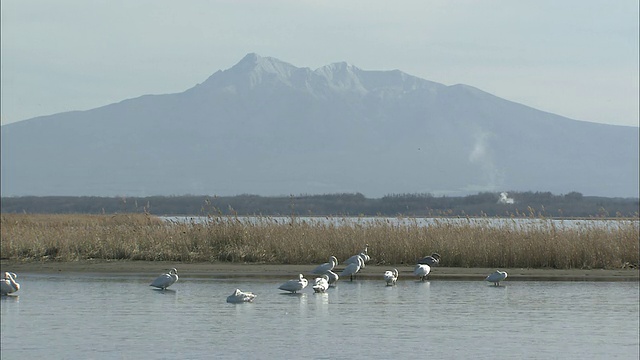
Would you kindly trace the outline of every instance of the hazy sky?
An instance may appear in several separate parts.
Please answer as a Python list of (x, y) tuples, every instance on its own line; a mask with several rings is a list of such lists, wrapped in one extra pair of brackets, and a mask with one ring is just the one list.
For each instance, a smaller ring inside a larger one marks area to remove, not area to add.
[(346, 61), (364, 70), (399, 70), (429, 80), (449, 85), (461, 83), (476, 87), (500, 97), (574, 119), (624, 125), (639, 126), (639, 0), (476, 0), (419, 0), (401, 1), (379, 0), (271, 0), (267, 1), (201, 0), (172, 1), (158, 0), (55, 0), (1, 0), (1, 124), (65, 111), (89, 109), (143, 95), (181, 92), (205, 80), (216, 71), (230, 68), (249, 52), (274, 57), (299, 67), (317, 68), (335, 62)]

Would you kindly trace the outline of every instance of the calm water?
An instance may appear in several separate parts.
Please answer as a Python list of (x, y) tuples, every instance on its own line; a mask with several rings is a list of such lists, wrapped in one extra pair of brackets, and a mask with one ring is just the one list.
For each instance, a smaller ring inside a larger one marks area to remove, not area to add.
[[(269, 224), (273, 223), (284, 224), (290, 224), (292, 220), (301, 223), (324, 225), (330, 224), (336, 226), (359, 224), (357, 225), (389, 224), (403, 226), (411, 225), (424, 226), (430, 226), (438, 224), (484, 226), (506, 227), (515, 229), (522, 228), (540, 228), (547, 229), (551, 227), (560, 228), (577, 228), (586, 229), (593, 228), (616, 229), (631, 225), (640, 229), (640, 221), (627, 219), (615, 220), (609, 219), (605, 220), (591, 219), (557, 219), (535, 218), (436, 218), (404, 217), (303, 217), (289, 217), (267, 216), (263, 217), (249, 216), (239, 216), (237, 217), (221, 217), (216, 219), (220, 221), (231, 220), (237, 220), (249, 224)], [(159, 217), (166, 221), (180, 223), (188, 222), (200, 223), (212, 220), (207, 217), (172, 216), (174, 217)]]
[[(399, 281), (396, 287), (386, 287), (382, 280), (343, 282), (325, 294), (314, 294), (309, 286), (300, 294), (286, 294), (276, 288), (285, 280), (206, 279), (183, 277), (167, 291), (157, 291), (147, 286), (152, 279), (128, 276), (116, 277), (87, 275), (79, 277), (52, 275), (18, 274), (22, 289), (14, 297), (3, 297), (1, 301), (1, 359), (10, 359), (235, 359), (244, 358), (387, 359), (410, 358), (473, 359), (639, 359), (639, 282), (527, 282), (507, 281), (498, 289), (480, 281)], [(259, 294), (254, 303), (228, 304), (225, 299), (236, 287)]]

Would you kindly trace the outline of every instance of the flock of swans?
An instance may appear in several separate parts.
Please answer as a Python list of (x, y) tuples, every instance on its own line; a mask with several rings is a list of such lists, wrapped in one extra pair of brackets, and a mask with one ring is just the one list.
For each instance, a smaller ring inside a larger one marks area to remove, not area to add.
[[(338, 260), (335, 256), (331, 256), (328, 262), (319, 265), (310, 272), (319, 276), (315, 278), (312, 288), (315, 293), (325, 293), (331, 286), (335, 286), (339, 278), (349, 277), (351, 282), (361, 269), (365, 268), (370, 259), (367, 243), (363, 251), (347, 259), (344, 263), (346, 265), (339, 275), (333, 271), (338, 264)], [(431, 271), (431, 267), (438, 266), (441, 258), (440, 254), (434, 253), (417, 261), (413, 273), (420, 281), (424, 281)], [(165, 290), (178, 281), (178, 272), (176, 268), (171, 268), (168, 273), (162, 274), (152, 281), (149, 285), (160, 290)], [(2, 296), (14, 293), (20, 289), (20, 285), (16, 281), (17, 275), (12, 272), (4, 272), (0, 287)], [(296, 293), (303, 290), (309, 285), (309, 281), (305, 279), (303, 274), (299, 274), (297, 279), (288, 280), (277, 288), (292, 293)], [(233, 293), (227, 297), (227, 302), (234, 303), (252, 302), (258, 296), (250, 292), (244, 292), (236, 288)], [(495, 272), (487, 276), (485, 280), (497, 286), (508, 277), (505, 271), (496, 270)], [(397, 269), (384, 271), (383, 278), (388, 286), (396, 285), (399, 273)]]

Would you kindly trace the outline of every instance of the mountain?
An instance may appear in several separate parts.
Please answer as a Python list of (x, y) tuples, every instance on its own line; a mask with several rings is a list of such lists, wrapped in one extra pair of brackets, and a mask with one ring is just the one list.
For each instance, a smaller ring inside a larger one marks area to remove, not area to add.
[(466, 85), (445, 86), (398, 71), (365, 71), (343, 61), (316, 69), (300, 68), (274, 58), (249, 54), (228, 70), (214, 72), (207, 80), (181, 93), (143, 96), (90, 110), (59, 113), (1, 126), (1, 196), (37, 195), (100, 196), (199, 195), (233, 195), (246, 193), (262, 195), (313, 194), (359, 192), (369, 197), (401, 193), (430, 193), (436, 195), (459, 195), (484, 191), (548, 191), (559, 194), (575, 191), (590, 195), (617, 197), (639, 197), (639, 128), (609, 125), (573, 120), (511, 102)]

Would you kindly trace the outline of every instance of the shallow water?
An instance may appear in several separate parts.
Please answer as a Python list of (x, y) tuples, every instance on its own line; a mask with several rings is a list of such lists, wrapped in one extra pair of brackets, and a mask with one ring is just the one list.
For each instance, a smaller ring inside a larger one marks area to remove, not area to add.
[[(310, 286), (298, 294), (289, 294), (276, 289), (284, 280), (207, 279), (183, 277), (167, 291), (152, 290), (148, 285), (152, 279), (130, 276), (108, 276), (88, 275), (73, 277), (58, 275), (20, 274), (21, 290), (14, 296), (3, 297), (1, 301), (1, 359), (67, 358), (72, 359), (166, 359), (309, 358), (321, 359), (352, 358), (371, 358), (375, 359), (412, 358), (536, 359), (545, 358), (580, 359), (639, 359), (639, 282), (532, 282), (505, 281), (499, 288), (480, 281), (399, 281), (397, 286), (387, 287), (382, 280), (361, 280), (340, 283), (325, 294), (314, 294)], [(237, 288), (259, 294), (254, 303), (228, 304), (225, 298)]]

